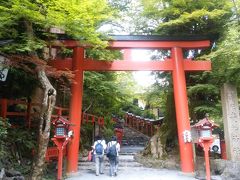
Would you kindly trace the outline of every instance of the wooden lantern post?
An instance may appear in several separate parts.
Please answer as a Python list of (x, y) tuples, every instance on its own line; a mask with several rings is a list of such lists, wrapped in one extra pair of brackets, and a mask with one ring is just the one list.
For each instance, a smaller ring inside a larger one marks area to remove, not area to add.
[(205, 164), (206, 174), (206, 180), (211, 180), (210, 170), (209, 153), (210, 147), (213, 142), (212, 129), (216, 127), (218, 127), (219, 126), (211, 121), (211, 119), (210, 121), (206, 115), (206, 118), (203, 119), (199, 121), (199, 122), (192, 126), (192, 127), (197, 129), (198, 137), (198, 142), (203, 149), (204, 151)]
[(60, 116), (57, 117), (57, 118), (52, 121), (52, 122), (54, 126), (54, 136), (52, 139), (52, 140), (56, 145), (58, 149), (58, 169), (57, 180), (62, 180), (62, 175), (63, 157), (63, 151), (66, 146), (71, 139), (72, 134), (71, 131), (68, 131), (70, 124), (70, 122), (62, 117)]

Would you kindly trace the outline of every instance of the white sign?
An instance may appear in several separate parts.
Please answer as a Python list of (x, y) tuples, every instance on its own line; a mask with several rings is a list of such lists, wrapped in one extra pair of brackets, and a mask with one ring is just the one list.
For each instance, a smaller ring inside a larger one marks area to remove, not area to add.
[(7, 76), (8, 72), (8, 68), (7, 68), (3, 66), (7, 59), (5, 57), (1, 56), (0, 57), (0, 81), (6, 81)]
[(1, 68), (0, 66), (0, 81), (6, 81), (7, 76), (8, 72), (8, 69), (5, 68)]
[(191, 143), (192, 141), (191, 132), (189, 130), (185, 130), (184, 132), (183, 130), (183, 135), (184, 143)]

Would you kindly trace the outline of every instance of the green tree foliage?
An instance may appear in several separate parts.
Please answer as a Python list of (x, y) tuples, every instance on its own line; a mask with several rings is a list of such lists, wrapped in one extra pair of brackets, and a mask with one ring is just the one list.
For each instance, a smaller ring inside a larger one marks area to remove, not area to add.
[(150, 108), (156, 108), (158, 107), (162, 109), (162, 113), (165, 109), (165, 104), (166, 100), (165, 93), (165, 88), (159, 84), (156, 83), (154, 84), (150, 87), (147, 90), (144, 94), (145, 96), (144, 98), (147, 103), (145, 104), (148, 104)]
[[(44, 40), (54, 39), (53, 35), (49, 34), (49, 28), (56, 27), (60, 28), (66, 32), (66, 34), (75, 38), (79, 39), (83, 42), (88, 42), (95, 45), (103, 45), (103, 42), (99, 39), (100, 34), (95, 31), (107, 20), (112, 18), (113, 12), (110, 8), (105, 0), (97, 0), (89, 1), (85, 0), (81, 1), (73, 0), (68, 1), (62, 0), (52, 0), (48, 1), (44, 0), (36, 0), (32, 1), (28, 0), (14, 0), (12, 1), (5, 1), (0, 3), (0, 38), (6, 38), (15, 40), (13, 44), (4, 47), (5, 52), (7, 50), (11, 52), (30, 52), (40, 50), (48, 43)], [(28, 31), (33, 31), (33, 35), (29, 36)]]
[(219, 121), (219, 120), (221, 116), (221, 106), (219, 100), (220, 96), (220, 92), (218, 87), (212, 84), (206, 84), (206, 83), (202, 81), (203, 84), (194, 84), (193, 86), (189, 86), (188, 88), (189, 104), (190, 115), (192, 122), (192, 123), (196, 123), (199, 119), (201, 119), (205, 117), (206, 113), (211, 114), (211, 119), (214, 118), (214, 119)]
[(0, 167), (4, 167), (8, 169), (15, 168), (19, 171), (25, 174), (25, 173), (29, 173), (31, 166), (31, 165), (30, 161), (26, 162), (26, 159), (23, 157), (29, 157), (29, 159), (31, 159), (33, 154), (32, 150), (33, 150), (36, 140), (36, 137), (34, 133), (24, 128), (19, 129), (17, 128), (10, 128), (10, 124), (9, 124), (7, 119), (2, 119), (0, 116)]
[[(101, 34), (97, 30), (104, 22), (113, 18), (114, 10), (113, 12), (106, 0), (91, 0), (93, 1), (84, 0), (80, 1), (76, 0), (65, 1), (67, 0), (8, 0), (0, 2), (0, 39), (12, 39), (13, 42), (0, 48), (1, 53), (9, 57), (11, 66), (13, 66), (17, 64), (19, 68), (27, 72), (29, 76), (33, 76), (38, 75), (37, 83), (41, 84), (45, 94), (50, 87), (54, 92), (54, 89), (46, 76), (47, 69), (45, 65), (47, 63), (43, 60), (43, 48), (51, 44), (51, 41), (57, 39), (58, 37), (49, 32), (51, 28), (58, 28), (66, 32), (66, 36), (80, 40), (83, 43), (87, 43), (94, 46), (105, 47), (106, 43), (100, 39)], [(36, 154), (37, 160), (35, 164), (32, 179), (43, 179), (41, 178), (44, 162), (44, 157), (49, 138), (50, 122), (52, 107), (55, 103), (55, 97), (52, 96), (52, 104), (47, 106), (48, 101), (43, 102), (43, 108), (42, 106), (39, 121), (45, 126), (39, 126), (39, 147)], [(57, 77), (57, 71), (53, 71), (51, 75)], [(50, 100), (46, 96), (43, 100)]]
[[(156, 28), (155, 33), (163, 35), (207, 35), (211, 38), (215, 38), (220, 35), (224, 28), (222, 28), (231, 15), (231, 3), (228, 1), (218, 1), (206, 0), (202, 1), (182, 0), (166, 0), (160, 1), (156, 0), (148, 1), (143, 0), (144, 10), (144, 14), (148, 17), (154, 20), (160, 22)], [(208, 85), (213, 83), (211, 81), (212, 74), (208, 73), (191, 74), (186, 75), (187, 80), (187, 84), (189, 92), (190, 115), (192, 119), (196, 120), (202, 118), (204, 113), (208, 112), (217, 117), (219, 117), (221, 112), (219, 106), (219, 91), (215, 92), (218, 87), (215, 82), (215, 87)], [(194, 56), (198, 56), (203, 55), (204, 51), (202, 51), (201, 54), (195, 53)], [(185, 51), (185, 56), (187, 56), (189, 52)]]
[(95, 72), (85, 72), (84, 85), (83, 111), (100, 116), (103, 116), (109, 119), (113, 114), (118, 116), (123, 117), (124, 112), (129, 110), (133, 108), (133, 99), (136, 98), (136, 93), (134, 96), (134, 88), (133, 88), (135, 84), (132, 76), (128, 73), (113, 73), (101, 72), (103, 73)]
[[(1, 136), (0, 143), (0, 157), (4, 157), (7, 153), (5, 146), (5, 143), (8, 131), (7, 133), (7, 130), (8, 126), (9, 126), (5, 118), (4, 120), (1, 116), (0, 118), (0, 138)], [(0, 158), (0, 163), (2, 163), (1, 161), (3, 160)]]
[[(233, 0), (229, 2), (230, 4), (232, 16), (230, 17), (228, 21), (225, 21), (225, 25), (223, 26), (221, 36), (219, 40), (215, 42), (210, 54), (203, 56), (204, 58), (212, 60), (212, 65), (213, 69), (211, 73), (207, 73), (203, 74), (202, 78), (203, 80), (205, 76), (205, 82), (213, 85), (218, 88), (218, 89), (222, 87), (223, 83), (231, 83), (237, 86), (239, 91), (239, 66), (240, 62), (239, 60), (240, 56), (239, 45), (240, 40), (239, 35), (240, 26), (239, 15), (239, 6), (240, 2)], [(211, 95), (209, 92), (210, 97), (215, 94), (215, 98), (213, 98), (215, 103), (216, 108), (210, 109), (209, 108), (209, 112), (214, 111), (219, 113), (217, 114), (213, 112), (212, 113), (216, 118), (214, 119), (220, 121), (222, 114), (220, 110), (221, 107), (219, 103), (220, 101), (220, 93), (216, 94), (213, 90)], [(206, 101), (210, 104), (212, 102)], [(204, 109), (199, 108), (200, 111)], [(210, 87), (212, 86), (207, 85)]]
[[(149, 19), (155, 25), (155, 29), (150, 33), (166, 36), (178, 36), (201, 35), (206, 35), (215, 40), (223, 31), (223, 27), (232, 15), (231, 4), (228, 0), (221, 1), (213, 0), (204, 0), (200, 1), (190, 0), (142, 0), (144, 11), (143, 15)], [(192, 74), (186, 74), (187, 85), (188, 89), (190, 116), (195, 121), (203, 117), (207, 111), (216, 117), (220, 117), (219, 94), (218, 86), (214, 82), (213, 86), (211, 81), (212, 75), (211, 73), (198, 73)], [(175, 144), (177, 136), (176, 131), (176, 123), (175, 119), (174, 104), (170, 103), (172, 95), (170, 97), (170, 92), (172, 92), (171, 79), (168, 73), (156, 73), (156, 77), (163, 79), (162, 84), (167, 89), (165, 96), (167, 97), (164, 108), (165, 116), (164, 123), (161, 129), (162, 134), (160, 136), (163, 144), (167, 146), (167, 143), (171, 143)], [(207, 51), (202, 51), (199, 55), (196, 50), (194, 54), (194, 59), (203, 54)], [(165, 52), (160, 52), (158, 56), (164, 56)], [(185, 51), (184, 56), (188, 55), (190, 51)], [(171, 140), (166, 137), (173, 137)]]
[(213, 73), (212, 75), (215, 81), (216, 82), (212, 81), (212, 83), (216, 83), (220, 85), (221, 85), (225, 82), (228, 82), (233, 84), (239, 87), (239, 83), (240, 81), (239, 77), (240, 67), (240, 42), (239, 33), (240, 27), (239, 23), (236, 21), (231, 24), (228, 24), (225, 30), (224, 34), (219, 43), (217, 43), (216, 48), (212, 51), (208, 57), (212, 59), (213, 65)]
[(230, 11), (229, 1), (225, 0), (221, 1), (215, 0), (203, 0), (199, 1), (191, 0), (152, 0), (150, 1), (146, 0), (142, 0), (144, 7), (144, 15), (156, 22), (157, 26), (155, 32), (159, 34), (166, 35), (183, 35), (198, 34), (202, 34), (206, 35), (219, 33), (219, 31), (227, 18), (229, 17)]

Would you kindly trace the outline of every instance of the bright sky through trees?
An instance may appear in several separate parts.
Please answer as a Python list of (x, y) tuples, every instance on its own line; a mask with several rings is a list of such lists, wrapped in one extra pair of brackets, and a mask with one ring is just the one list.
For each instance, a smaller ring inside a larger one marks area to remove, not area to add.
[[(136, 71), (132, 73), (135, 79), (140, 86), (147, 87), (153, 84), (155, 80), (154, 81), (154, 76), (151, 75), (151, 71)], [(150, 56), (148, 51), (147, 50), (133, 49), (132, 52), (132, 60), (135, 61), (150, 61)]]

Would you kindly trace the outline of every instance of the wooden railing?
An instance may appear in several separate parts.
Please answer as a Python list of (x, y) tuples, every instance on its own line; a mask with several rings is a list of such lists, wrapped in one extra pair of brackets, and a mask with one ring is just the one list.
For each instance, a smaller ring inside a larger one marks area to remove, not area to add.
[(91, 114), (83, 113), (82, 116), (82, 123), (92, 123), (92, 124), (96, 123), (101, 126), (105, 125), (104, 124), (104, 118), (103, 117), (99, 117)]
[[(24, 121), (24, 125), (29, 128), (30, 128), (34, 126), (33, 121), (34, 116), (35, 116), (34, 108), (40, 108), (41, 104), (39, 103), (34, 103), (28, 102), (25, 100), (18, 100), (0, 99), (0, 116), (5, 119), (6, 118), (12, 119), (13, 118), (22, 118)], [(100, 126), (104, 126), (104, 119), (103, 117), (99, 117), (91, 114), (83, 113), (82, 115), (82, 119), (81, 123), (89, 123), (93, 124), (96, 123)], [(48, 163), (49, 162), (58, 158), (58, 150), (56, 146), (52, 146), (54, 147), (48, 147), (46, 152), (45, 159)], [(52, 118), (57, 118), (55, 117), (61, 116), (67, 119), (69, 119), (69, 108), (66, 108), (55, 106)], [(16, 109), (17, 106), (21, 106), (22, 109)], [(66, 149), (64, 149), (64, 155), (66, 155)], [(18, 127), (15, 125), (10, 125), (13, 127)]]
[(154, 135), (158, 130), (162, 123), (163, 118), (162, 118), (159, 120), (153, 120), (145, 118), (138, 116), (136, 116), (130, 113), (126, 113), (125, 116), (125, 126), (132, 128), (150, 137)]
[[(4, 119), (8, 118), (11, 119), (16, 118), (25, 120), (24, 121), (24, 125), (29, 128), (30, 128), (37, 125), (33, 123), (34, 117), (37, 117), (37, 110), (35, 109), (39, 109), (41, 105), (40, 103), (35, 103), (29, 102), (26, 100), (22, 100), (0, 99), (0, 116)], [(82, 116), (82, 123), (96, 123), (103, 127), (104, 124), (104, 119), (103, 117), (99, 117), (91, 114), (83, 113)], [(51, 118), (55, 118), (61, 115), (63, 117), (67, 119), (69, 119), (69, 108), (60, 107), (55, 105), (54, 110), (54, 111)], [(22, 108), (21, 109), (17, 109), (16, 110), (17, 106)], [(13, 127), (17, 125), (12, 125)]]

